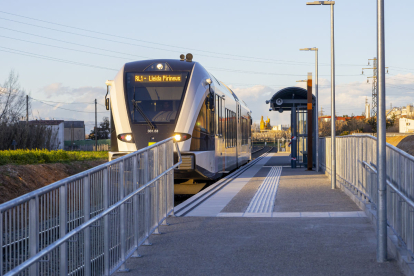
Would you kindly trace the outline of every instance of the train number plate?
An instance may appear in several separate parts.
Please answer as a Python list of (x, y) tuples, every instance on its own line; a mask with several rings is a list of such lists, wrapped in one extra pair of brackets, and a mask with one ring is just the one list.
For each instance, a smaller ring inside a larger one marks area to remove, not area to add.
[(147, 129), (147, 133), (158, 133), (158, 129)]

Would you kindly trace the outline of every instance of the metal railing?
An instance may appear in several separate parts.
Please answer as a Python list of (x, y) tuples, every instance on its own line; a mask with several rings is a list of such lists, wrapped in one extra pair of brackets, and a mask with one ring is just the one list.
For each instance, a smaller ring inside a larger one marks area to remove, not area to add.
[[(388, 224), (398, 237), (400, 243), (405, 243), (407, 247), (407, 257), (410, 261), (413, 255), (414, 241), (414, 157), (399, 149), (387, 143), (386, 154), (387, 188), (387, 220)], [(377, 160), (377, 138), (369, 135), (351, 135), (351, 136), (336, 137), (336, 145), (337, 155), (336, 159), (337, 173), (337, 182), (347, 187), (356, 194), (365, 200), (369, 200), (375, 210), (378, 201), (377, 178), (377, 172), (376, 168)], [(319, 154), (320, 168), (330, 176), (331, 152), (331, 138), (319, 138)]]
[(180, 161), (174, 165), (173, 160), (174, 143), (171, 137), (158, 143), (81, 173), (64, 179), (0, 205), (0, 275), (111, 275), (119, 269), (126, 270), (125, 261), (131, 256), (139, 257), (138, 250), (139, 245), (148, 243), (148, 237), (153, 233), (158, 233), (158, 227), (162, 224), (166, 224), (166, 218), (173, 213), (174, 197), (173, 171), (181, 162), (180, 152), (176, 146)]

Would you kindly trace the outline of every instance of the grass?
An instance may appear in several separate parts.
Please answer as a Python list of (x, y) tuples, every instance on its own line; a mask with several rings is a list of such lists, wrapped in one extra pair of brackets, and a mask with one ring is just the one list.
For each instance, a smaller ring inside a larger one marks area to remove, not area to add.
[(0, 151), (0, 165), (12, 164), (16, 164), (20, 165), (29, 164), (54, 163), (74, 161), (92, 160), (99, 159), (105, 159), (108, 157), (108, 153), (105, 151), (75, 151), (53, 150), (52, 151), (46, 150), (37, 150), (6, 150)]

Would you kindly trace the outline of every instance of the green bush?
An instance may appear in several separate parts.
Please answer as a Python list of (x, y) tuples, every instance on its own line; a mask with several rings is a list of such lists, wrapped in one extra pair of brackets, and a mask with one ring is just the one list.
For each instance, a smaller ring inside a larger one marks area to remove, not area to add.
[(100, 159), (106, 159), (109, 154), (105, 151), (73, 151), (55, 150), (51, 151), (43, 149), (43, 150), (36, 149), (34, 150), (28, 150), (19, 149), (15, 150), (6, 150), (0, 151), (0, 165), (11, 164), (17, 164), (21, 165), (26, 164), (54, 163), (62, 162), (75, 161), (89, 160)]

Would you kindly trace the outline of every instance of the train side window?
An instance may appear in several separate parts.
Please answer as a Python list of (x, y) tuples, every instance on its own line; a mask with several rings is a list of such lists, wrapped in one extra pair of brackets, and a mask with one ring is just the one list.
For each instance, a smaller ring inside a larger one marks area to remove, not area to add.
[(242, 139), (242, 145), (244, 145), (248, 144), (249, 132), (249, 120), (247, 118), (243, 117), (241, 117), (241, 121)]
[(228, 148), (236, 146), (237, 132), (237, 117), (236, 119), (237, 114), (234, 112), (226, 108), (225, 110), (226, 116), (226, 120), (225, 118), (226, 124), (226, 148)]
[(216, 111), (215, 118), (216, 134), (221, 137), (223, 134), (223, 130), (222, 126), (223, 122), (223, 116), (222, 111), (223, 99), (217, 95), (215, 97), (215, 113)]
[(214, 102), (209, 98), (214, 96), (209, 94), (206, 98), (201, 108), (199, 113), (193, 130), (190, 148), (191, 151), (200, 151), (215, 150), (215, 141), (214, 137), (215, 121), (214, 107), (210, 104)]

